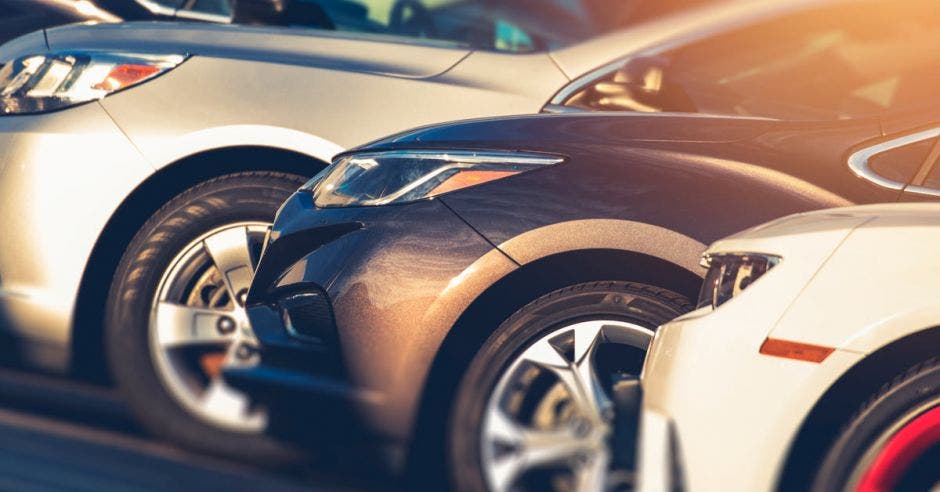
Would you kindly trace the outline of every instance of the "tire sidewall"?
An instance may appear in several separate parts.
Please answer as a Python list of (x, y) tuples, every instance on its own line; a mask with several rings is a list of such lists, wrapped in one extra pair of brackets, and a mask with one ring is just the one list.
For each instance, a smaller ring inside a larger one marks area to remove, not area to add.
[(940, 363), (933, 362), (933, 366), (918, 370), (920, 365), (898, 377), (862, 406), (861, 410), (853, 416), (826, 455), (816, 475), (812, 490), (819, 492), (845, 489), (850, 481), (858, 472), (863, 460), (878, 444), (888, 431), (907, 418), (912, 417), (911, 412), (940, 395)]
[[(635, 285), (622, 282), (597, 282), (574, 286), (549, 294), (522, 309), (499, 326), (486, 341), (471, 362), (459, 386), (450, 420), (448, 446), (451, 481), (457, 490), (463, 492), (483, 492), (487, 490), (481, 460), (480, 436), (485, 408), (501, 376), (515, 358), (533, 343), (559, 328), (579, 322), (595, 320), (607, 320), (633, 323), (655, 331), (658, 326), (688, 311), (691, 306), (667, 306), (664, 299), (656, 299), (624, 288)], [(650, 310), (631, 301), (643, 295), (647, 308), (659, 308)]]
[(247, 222), (270, 223), (277, 208), (303, 181), (302, 177), (270, 173), (239, 173), (218, 178), (202, 183), (178, 195), (155, 213), (141, 228), (129, 244), (114, 277), (106, 306), (105, 347), (110, 370), (121, 394), (145, 428), (153, 434), (170, 439), (191, 448), (243, 458), (277, 462), (291, 454), (286, 448), (257, 433), (220, 429), (188, 412), (164, 384), (151, 352), (151, 309), (164, 275), (184, 248), (209, 231), (232, 224)]

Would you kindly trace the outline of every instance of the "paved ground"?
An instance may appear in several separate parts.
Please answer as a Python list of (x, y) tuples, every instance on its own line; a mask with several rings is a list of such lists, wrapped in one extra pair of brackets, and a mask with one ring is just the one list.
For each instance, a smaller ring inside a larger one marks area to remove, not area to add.
[(0, 491), (153, 491), (224, 490), (228, 492), (246, 491), (285, 492), (301, 491), (352, 492), (373, 488), (322, 472), (276, 472), (186, 452), (147, 438), (136, 428), (119, 402), (108, 391), (14, 371), (0, 370)]

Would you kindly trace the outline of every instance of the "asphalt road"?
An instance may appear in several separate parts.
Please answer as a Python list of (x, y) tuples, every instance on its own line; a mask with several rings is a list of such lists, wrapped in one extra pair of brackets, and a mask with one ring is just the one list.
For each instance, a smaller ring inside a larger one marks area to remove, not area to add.
[(352, 492), (375, 489), (374, 484), (352, 483), (350, 479), (330, 475), (329, 471), (311, 469), (302, 471), (278, 472), (195, 454), (149, 439), (135, 426), (124, 408), (108, 391), (17, 371), (0, 370), (0, 491), (96, 491), (194, 491), (223, 490), (227, 492), (248, 491), (283, 492), (306, 491), (329, 492)]

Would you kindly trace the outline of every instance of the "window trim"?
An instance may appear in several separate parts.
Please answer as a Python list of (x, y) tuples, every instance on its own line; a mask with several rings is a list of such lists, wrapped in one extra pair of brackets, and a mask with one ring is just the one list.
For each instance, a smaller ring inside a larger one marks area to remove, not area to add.
[[(880, 187), (896, 191), (908, 191), (936, 196), (940, 196), (940, 190), (934, 190), (913, 184), (913, 179), (911, 184), (897, 182), (886, 178), (876, 173), (869, 165), (869, 160), (876, 155), (898, 148), (940, 136), (940, 126), (909, 134), (866, 147), (852, 153), (847, 160), (848, 167), (856, 176)], [(940, 141), (939, 139), (919, 167), (914, 179), (920, 177), (925, 167), (931, 167), (937, 156), (935, 151)]]
[(231, 23), (232, 17), (228, 16), (213, 14), (190, 11), (181, 7), (175, 8), (169, 7), (152, 0), (133, 0), (138, 4), (153, 14), (158, 16), (173, 17), (177, 18), (201, 21), (219, 23)]
[(565, 104), (571, 96), (593, 83), (609, 75), (623, 67), (634, 55), (628, 55), (620, 57), (615, 60), (582, 75), (576, 78), (562, 88), (556, 93), (545, 107), (545, 109), (551, 108), (555, 112), (562, 108), (569, 108)]

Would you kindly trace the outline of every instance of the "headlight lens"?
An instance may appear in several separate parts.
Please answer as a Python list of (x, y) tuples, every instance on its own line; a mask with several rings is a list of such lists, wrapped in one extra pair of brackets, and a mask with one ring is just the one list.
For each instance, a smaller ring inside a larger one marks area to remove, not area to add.
[(180, 55), (154, 55), (98, 52), (57, 52), (40, 55), (21, 57), (6, 64), (0, 71), (0, 115), (40, 113), (59, 109), (103, 98), (107, 95), (143, 82), (177, 66), (186, 59)]
[(757, 253), (730, 253), (707, 255), (703, 257), (703, 265), (709, 268), (699, 297), (698, 308), (708, 306), (717, 307), (734, 297), (751, 285), (780, 262), (782, 257)]
[(314, 194), (317, 207), (372, 206), (414, 201), (469, 187), (562, 162), (564, 158), (542, 154), (507, 152), (431, 151), (391, 151), (352, 154), (339, 157), (333, 164), (301, 188)]

